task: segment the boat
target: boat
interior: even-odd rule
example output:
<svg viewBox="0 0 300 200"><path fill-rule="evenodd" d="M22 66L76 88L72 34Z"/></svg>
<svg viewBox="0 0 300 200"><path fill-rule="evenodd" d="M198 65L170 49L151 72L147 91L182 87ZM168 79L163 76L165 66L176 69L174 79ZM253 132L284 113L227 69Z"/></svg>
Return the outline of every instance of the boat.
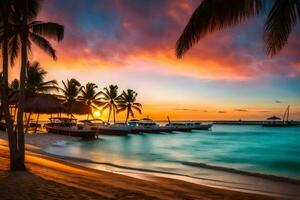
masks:
<svg viewBox="0 0 300 200"><path fill-rule="evenodd" d="M189 132L192 131L192 126L187 124L188 123L182 122L169 122L169 123L165 125L165 126L169 128L173 131L185 132Z"/></svg>
<svg viewBox="0 0 300 200"><path fill-rule="evenodd" d="M194 130L211 130L211 129L213 125L213 123L204 123L206 124L199 122L194 122L190 123L190 125L193 131Z"/></svg>
<svg viewBox="0 0 300 200"><path fill-rule="evenodd" d="M100 119L86 119L88 120L84 120L78 121L80 122L76 125L79 127L87 128L91 128L93 130L97 130L101 127L106 126L110 125L109 124Z"/></svg>
<svg viewBox="0 0 300 200"><path fill-rule="evenodd" d="M140 120L135 124L137 125L132 127L132 132L135 133L156 133L169 132L172 130L168 127L163 127L153 121L152 119L148 118L144 118ZM133 124L132 122L131 124Z"/></svg>
<svg viewBox="0 0 300 200"><path fill-rule="evenodd" d="M102 135L119 136L127 136L130 132L131 134L131 127L126 123L115 123L115 124L104 126L102 126L98 127L98 134Z"/></svg>
<svg viewBox="0 0 300 200"><path fill-rule="evenodd" d="M286 108L282 121L280 117L274 116L267 118L268 121L264 122L262 125L262 126L267 127L285 127L298 126L299 124L300 123L290 120L289 121L290 105L288 105L287 110Z"/></svg>
<svg viewBox="0 0 300 200"><path fill-rule="evenodd" d="M74 137L78 137L86 139L94 139L96 136L97 130L93 130L90 128L77 126L77 119L64 118L60 118L59 117L55 118L49 118L50 122L50 123L45 124L44 127L47 131L47 132L57 134L66 135Z"/></svg>

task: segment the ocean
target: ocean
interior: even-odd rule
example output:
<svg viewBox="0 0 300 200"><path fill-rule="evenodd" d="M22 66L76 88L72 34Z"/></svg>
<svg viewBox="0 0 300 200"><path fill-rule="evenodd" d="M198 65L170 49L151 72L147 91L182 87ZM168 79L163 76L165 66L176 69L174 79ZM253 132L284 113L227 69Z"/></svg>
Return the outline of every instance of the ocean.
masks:
<svg viewBox="0 0 300 200"><path fill-rule="evenodd" d="M300 127L279 127L275 128L250 125L214 125L211 131L175 132L177 133L131 135L122 137L106 136L101 136L101 139L90 141L83 140L72 142L60 147L52 146L45 150L49 153L64 156L87 159L96 163L106 164L130 168L163 172L186 175L193 177L203 177L203 168L207 168L218 169L227 171L233 169L237 171L272 175L286 177L300 180Z"/></svg>

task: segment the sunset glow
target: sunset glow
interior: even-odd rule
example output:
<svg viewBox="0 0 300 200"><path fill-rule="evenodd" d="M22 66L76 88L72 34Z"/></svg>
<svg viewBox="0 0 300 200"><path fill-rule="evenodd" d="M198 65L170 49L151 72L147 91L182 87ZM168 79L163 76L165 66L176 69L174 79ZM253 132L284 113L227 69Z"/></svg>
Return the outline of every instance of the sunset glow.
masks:
<svg viewBox="0 0 300 200"><path fill-rule="evenodd" d="M298 87L300 83L300 41L297 37L300 33L299 26L292 32L287 46L278 56L270 58L264 54L262 39L263 21L262 17L254 18L245 24L210 35L199 43L182 59L176 59L174 49L176 41L194 9L202 1L192 0L179 0L175 2L170 0L159 1L159 9L157 9L157 1L116 1L107 0L101 1L91 0L88 5L82 1L60 0L44 1L41 14L38 18L45 21L50 20L65 25L65 39L60 43L52 42L57 51L58 60L54 61L35 47L29 60L39 62L48 72L47 79L56 79L60 83L68 78L76 78L83 84L93 81L101 89L111 84L118 84L120 91L130 88L138 92L138 100L143 106L143 114L135 117L144 117L148 116L160 120L165 120L167 115L174 119L199 119L203 120L222 119L264 119L271 115L282 115L287 105L291 104L291 118L300 120L300 95ZM12 74L10 79L15 78L19 71L19 61L11 70ZM100 118L107 118L106 110ZM118 115L118 119L123 119L125 114Z"/></svg>

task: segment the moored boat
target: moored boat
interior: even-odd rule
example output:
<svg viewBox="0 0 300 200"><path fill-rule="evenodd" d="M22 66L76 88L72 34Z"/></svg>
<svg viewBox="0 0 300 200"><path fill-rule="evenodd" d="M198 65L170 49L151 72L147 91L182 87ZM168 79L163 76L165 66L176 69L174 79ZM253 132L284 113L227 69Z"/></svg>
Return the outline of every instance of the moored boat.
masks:
<svg viewBox="0 0 300 200"><path fill-rule="evenodd" d="M77 120L76 119L62 118L50 118L50 123L45 124L44 126L47 131L47 132L57 134L66 135L88 139L94 139L97 131L90 128L84 127L78 127L76 122Z"/></svg>
<svg viewBox="0 0 300 200"><path fill-rule="evenodd" d="M127 136L130 132L131 134L131 127L126 123L117 123L110 125L106 126L102 126L98 127L98 134L102 135L119 136Z"/></svg>

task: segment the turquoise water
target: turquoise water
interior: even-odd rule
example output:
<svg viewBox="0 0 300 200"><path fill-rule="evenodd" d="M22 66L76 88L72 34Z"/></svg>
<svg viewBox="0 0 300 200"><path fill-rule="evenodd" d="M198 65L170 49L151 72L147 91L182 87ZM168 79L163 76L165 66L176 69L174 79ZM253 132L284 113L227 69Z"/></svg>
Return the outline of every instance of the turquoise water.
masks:
<svg viewBox="0 0 300 200"><path fill-rule="evenodd" d="M243 171L275 175L293 178L300 179L300 127L293 127L275 128L256 126L213 125L212 131L195 131L188 133L162 134L152 134L132 135L124 137L103 137L103 135L101 140L72 142L62 147L51 147L46 150L54 154L83 158L99 162L116 164L121 166L183 174L198 177L203 175L200 169L203 163L205 165L232 168Z"/></svg>

